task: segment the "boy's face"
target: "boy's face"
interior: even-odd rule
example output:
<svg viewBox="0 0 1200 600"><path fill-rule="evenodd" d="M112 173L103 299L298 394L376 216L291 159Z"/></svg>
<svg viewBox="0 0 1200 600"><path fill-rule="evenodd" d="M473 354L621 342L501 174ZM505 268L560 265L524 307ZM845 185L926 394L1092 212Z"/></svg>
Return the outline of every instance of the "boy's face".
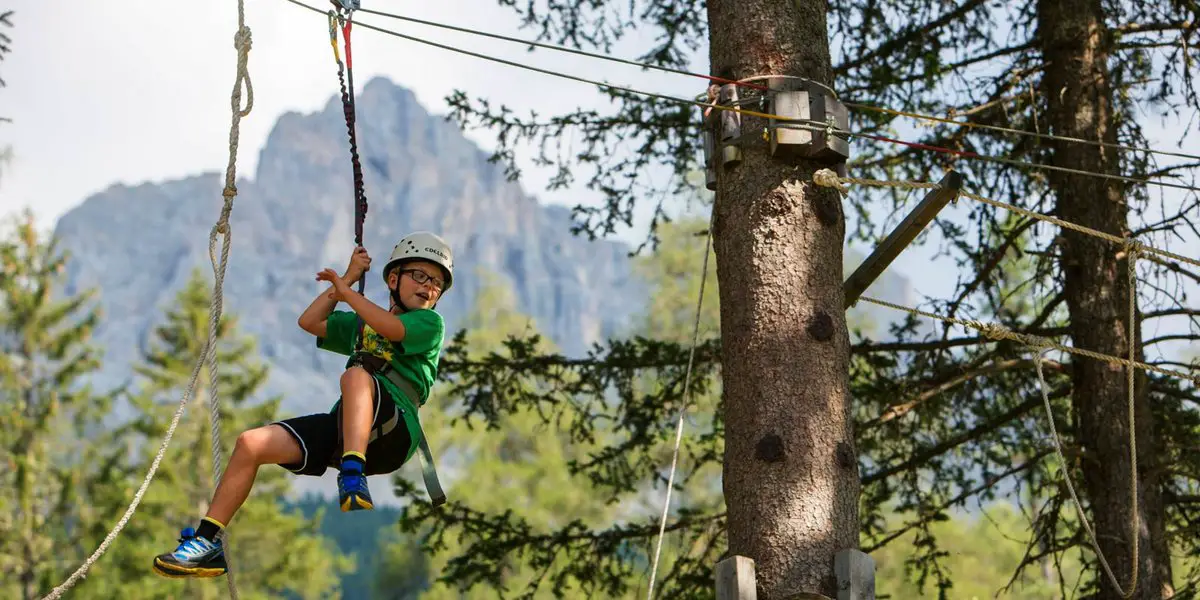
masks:
<svg viewBox="0 0 1200 600"><path fill-rule="evenodd" d="M436 264L428 261L414 260L394 269L389 275L388 280L389 288L396 289L398 284L398 294L402 300L404 305L410 309L428 309L435 305L439 298L445 283L443 270ZM421 279L423 283L418 283L416 279Z"/></svg>

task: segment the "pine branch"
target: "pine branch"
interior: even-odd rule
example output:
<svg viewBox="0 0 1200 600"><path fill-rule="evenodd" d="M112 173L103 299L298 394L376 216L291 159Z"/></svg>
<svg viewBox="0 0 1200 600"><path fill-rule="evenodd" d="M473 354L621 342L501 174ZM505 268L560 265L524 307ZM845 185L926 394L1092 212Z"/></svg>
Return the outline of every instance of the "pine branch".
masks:
<svg viewBox="0 0 1200 600"><path fill-rule="evenodd" d="M907 27L904 32L891 37L885 42L872 51L860 54L854 59L835 66L834 72L840 75L861 67L866 64L879 58L896 54L900 49L918 42L927 42L938 30L961 20L964 16L982 6L987 4L986 0L970 0L965 3L957 6L952 11L945 13L932 22Z"/></svg>
<svg viewBox="0 0 1200 600"><path fill-rule="evenodd" d="M1173 309L1153 311L1142 314L1141 317L1144 320L1173 316L1187 316L1196 317L1200 316L1200 310L1185 308L1181 308L1177 309Z"/></svg>
<svg viewBox="0 0 1200 600"><path fill-rule="evenodd" d="M1190 30L1195 29L1194 25L1189 21L1178 20L1166 22L1134 23L1127 23L1113 28L1115 34L1120 35L1125 35L1139 33Z"/></svg>
<svg viewBox="0 0 1200 600"><path fill-rule="evenodd" d="M899 463L864 476L861 480L864 485L872 484L897 474L917 467L936 457L968 442L982 437L1030 411L1041 403L1041 397L1037 396L1029 399L994 418L970 430L915 453L909 458ZM1065 397L1069 392L1069 388L1061 388L1051 392L1051 399Z"/></svg>
<svg viewBox="0 0 1200 600"><path fill-rule="evenodd" d="M940 516L945 510L961 504L970 498L993 487L1005 479L1028 470L1039 465L1044 458L1053 452L1049 448L1039 452L1025 462L987 479L979 485L964 491L951 499L935 507L922 511L922 515L917 520L907 523L899 529L889 533L886 537L862 549L866 553L872 553L917 527L921 527L934 520L940 520Z"/></svg>
<svg viewBox="0 0 1200 600"><path fill-rule="evenodd" d="M910 401L888 405L877 418L859 425L858 429L864 432L890 421L904 416L925 402L942 396L955 388L981 377L1019 368L1032 367L1035 361L1028 359L1014 359L990 363L985 366L964 372L956 370L952 377L947 377L939 381L926 384L927 389ZM1064 366L1060 363L1049 361L1043 361L1044 366L1052 370L1064 371Z"/></svg>
<svg viewBox="0 0 1200 600"><path fill-rule="evenodd" d="M542 577L549 577L552 591L558 596L575 585L588 595L619 598L627 593L627 583L634 567L621 556L633 550L632 542L651 538L658 533L658 522L617 525L596 532L577 518L551 532L539 532L527 521L509 511L499 514L489 514L474 510L460 502L453 500L435 510L409 482L397 480L397 493L412 500L402 511L400 522L402 532L420 535L422 548L428 552L446 551L448 535L466 546L460 554L449 561L437 580L465 592L481 584L501 592L504 588L507 566L515 559L539 571L541 576L530 582L525 597L530 597L542 585ZM694 515L685 511L667 525L666 532L692 530L721 524L726 514ZM557 562L560 568L551 573L546 568L559 554L566 558Z"/></svg>

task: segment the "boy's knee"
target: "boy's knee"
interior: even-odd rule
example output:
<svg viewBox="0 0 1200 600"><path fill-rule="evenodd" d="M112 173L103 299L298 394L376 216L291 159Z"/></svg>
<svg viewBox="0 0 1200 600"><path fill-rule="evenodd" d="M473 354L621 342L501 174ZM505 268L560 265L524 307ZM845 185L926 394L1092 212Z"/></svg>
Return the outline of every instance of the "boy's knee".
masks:
<svg viewBox="0 0 1200 600"><path fill-rule="evenodd" d="M341 377L341 387L344 389L354 386L369 386L372 382L370 374L363 368L358 366L354 366L345 370Z"/></svg>
<svg viewBox="0 0 1200 600"><path fill-rule="evenodd" d="M265 455L269 442L269 432L264 428L257 428L244 431L237 438L235 444L234 453L257 463L261 457Z"/></svg>

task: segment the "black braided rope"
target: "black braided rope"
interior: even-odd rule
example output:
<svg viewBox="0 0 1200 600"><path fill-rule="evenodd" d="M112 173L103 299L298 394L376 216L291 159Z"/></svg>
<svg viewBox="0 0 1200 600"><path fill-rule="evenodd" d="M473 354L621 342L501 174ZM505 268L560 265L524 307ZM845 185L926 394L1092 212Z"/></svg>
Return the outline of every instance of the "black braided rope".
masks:
<svg viewBox="0 0 1200 600"><path fill-rule="evenodd" d="M355 203L355 242L357 247L362 245L365 220L368 207L362 170L357 146L356 135L355 101L353 91L353 82L352 71L344 69L343 64L339 61L338 75L343 106L343 110L348 132L353 174ZM363 281L360 280L360 294L362 290ZM349 81L349 90L348 92L347 77Z"/></svg>
<svg viewBox="0 0 1200 600"><path fill-rule="evenodd" d="M355 207L355 244L357 248L363 245L363 234L366 215L368 207L362 170L356 140L356 123L352 68L346 68L343 62L340 58L337 62L338 68L338 77L344 116L348 133L353 175ZM361 350L364 326L366 326L360 315L357 319L358 325L358 334L356 342L356 350ZM365 287L365 272L358 281L358 293L363 294ZM352 58L349 54L350 39L346 38L347 58Z"/></svg>

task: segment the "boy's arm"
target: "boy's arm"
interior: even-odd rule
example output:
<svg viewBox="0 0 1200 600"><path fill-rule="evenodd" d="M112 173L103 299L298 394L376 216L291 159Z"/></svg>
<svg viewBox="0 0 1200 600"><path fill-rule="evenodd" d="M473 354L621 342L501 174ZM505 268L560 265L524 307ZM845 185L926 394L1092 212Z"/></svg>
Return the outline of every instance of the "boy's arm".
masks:
<svg viewBox="0 0 1200 600"><path fill-rule="evenodd" d="M326 336L326 320L336 307L337 301L329 297L334 287L330 286L328 290L323 291L313 300L309 306L300 316L297 322L299 327L305 331L319 338Z"/></svg>
<svg viewBox="0 0 1200 600"><path fill-rule="evenodd" d="M330 298L336 286L331 286L323 291L311 302L309 306L300 316L297 322L299 327L305 331L319 338L325 337L327 333L327 325L326 320L336 307L338 301ZM355 269L349 267L342 277L349 285L353 285L362 274Z"/></svg>
<svg viewBox="0 0 1200 600"><path fill-rule="evenodd" d="M345 301L362 319L370 327L384 337L393 342L402 342L407 334L406 328L402 320L395 315L372 302L352 289L347 289L342 292Z"/></svg>

